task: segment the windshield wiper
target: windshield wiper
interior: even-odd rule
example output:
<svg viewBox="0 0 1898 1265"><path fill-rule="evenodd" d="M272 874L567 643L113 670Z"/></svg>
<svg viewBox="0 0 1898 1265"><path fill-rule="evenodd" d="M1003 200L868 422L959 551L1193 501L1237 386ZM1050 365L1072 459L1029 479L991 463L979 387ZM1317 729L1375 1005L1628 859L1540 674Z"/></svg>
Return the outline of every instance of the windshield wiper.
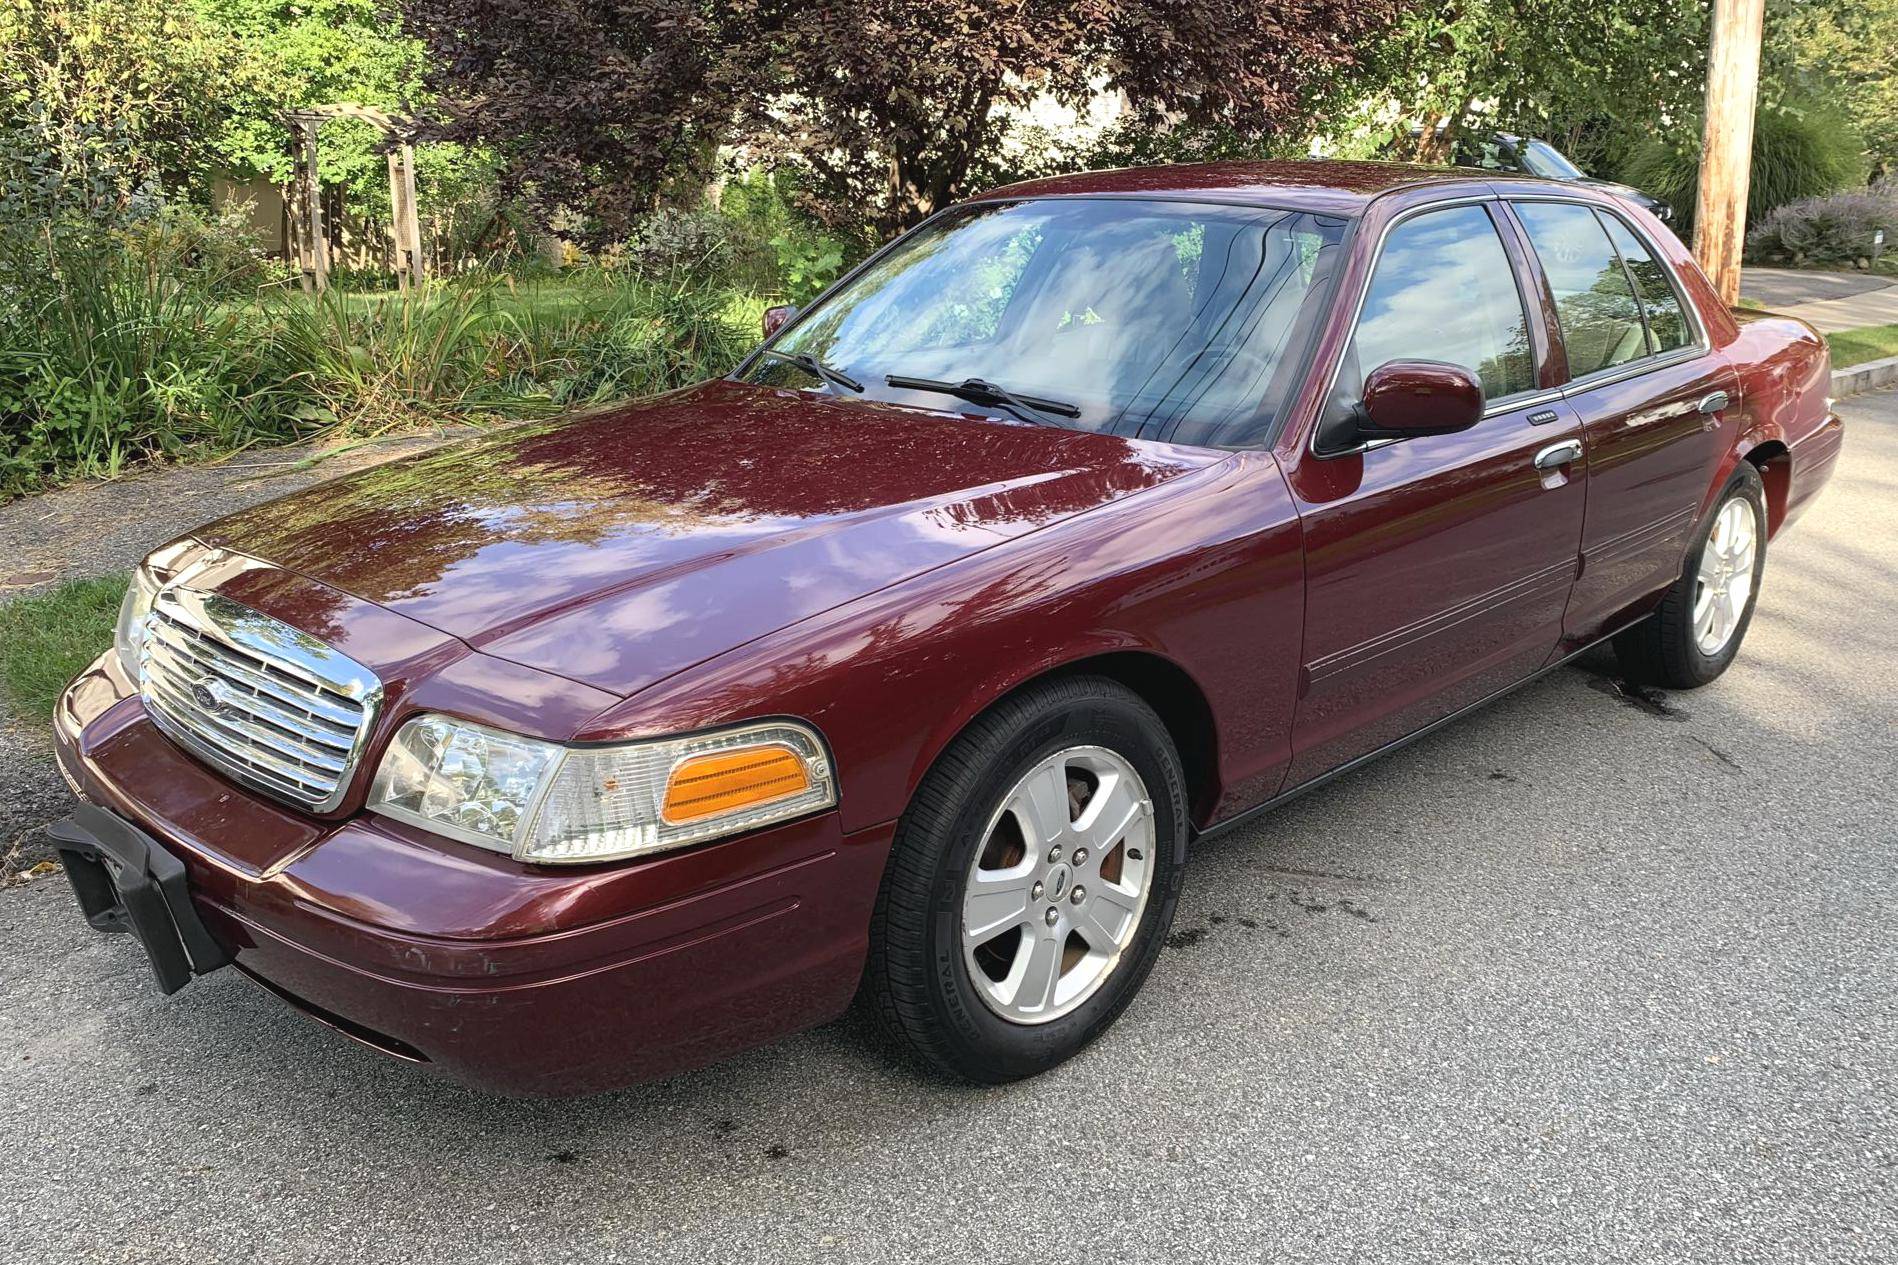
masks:
<svg viewBox="0 0 1898 1265"><path fill-rule="evenodd" d="M829 384L847 389L854 393L860 393L865 389L862 383L826 364L813 354L805 352L789 352L773 349L763 349L762 355L791 363Z"/></svg>
<svg viewBox="0 0 1898 1265"><path fill-rule="evenodd" d="M976 404L1005 408L1022 420L1041 425L1059 425L1048 419L1047 414L1071 418L1080 417L1080 407L1070 403L1038 397L1018 395L999 385L980 378L971 377L958 382L889 375L885 379L887 385L901 389L947 394Z"/></svg>

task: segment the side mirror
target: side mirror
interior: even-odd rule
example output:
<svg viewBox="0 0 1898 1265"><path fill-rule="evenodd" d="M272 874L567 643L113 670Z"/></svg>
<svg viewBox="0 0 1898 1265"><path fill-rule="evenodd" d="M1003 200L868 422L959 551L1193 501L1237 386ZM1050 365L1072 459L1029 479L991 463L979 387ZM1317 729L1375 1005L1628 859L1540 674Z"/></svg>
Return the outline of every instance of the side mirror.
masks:
<svg viewBox="0 0 1898 1265"><path fill-rule="evenodd" d="M800 309L795 305L778 305L765 309L761 321L763 336L768 339L773 336L796 316Z"/></svg>
<svg viewBox="0 0 1898 1265"><path fill-rule="evenodd" d="M1486 399L1479 379L1466 368L1443 362L1420 360L1394 360L1377 367L1366 379L1357 428L1359 440L1401 438L1454 433L1469 429L1481 419Z"/></svg>

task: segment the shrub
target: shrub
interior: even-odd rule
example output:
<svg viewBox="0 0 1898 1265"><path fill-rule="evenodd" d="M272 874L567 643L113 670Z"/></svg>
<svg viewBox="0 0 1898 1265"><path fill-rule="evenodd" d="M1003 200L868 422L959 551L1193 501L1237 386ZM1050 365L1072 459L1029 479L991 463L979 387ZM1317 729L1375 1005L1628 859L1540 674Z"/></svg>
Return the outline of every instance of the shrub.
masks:
<svg viewBox="0 0 1898 1265"><path fill-rule="evenodd" d="M171 231L158 219L123 229L93 232L69 225L47 225L38 236L0 231L0 430L0 497L62 478L115 475L131 463L201 449L226 450L261 440L293 438L305 385L275 339L257 334L255 314L220 298L224 275L211 269L192 233Z"/></svg>
<svg viewBox="0 0 1898 1265"><path fill-rule="evenodd" d="M644 217L627 248L629 259L644 277L662 279L720 280L728 274L732 255L731 233L726 220L716 210L687 211L663 208Z"/></svg>
<svg viewBox="0 0 1898 1265"><path fill-rule="evenodd" d="M868 241L827 232L798 207L796 180L791 172L752 168L728 183L722 191L719 208L730 228L733 251L731 279L742 287L797 303L806 303L870 250Z"/></svg>
<svg viewBox="0 0 1898 1265"><path fill-rule="evenodd" d="M1756 119L1747 213L1748 223L1757 223L1772 209L1794 201L1825 195L1861 182L1866 171L1863 141L1842 118L1819 104L1761 108ZM1700 153L1698 130L1690 138L1654 139L1636 147L1619 173L1619 179L1671 204L1677 211L1676 229L1685 236L1691 226L1697 200Z"/></svg>
<svg viewBox="0 0 1898 1265"><path fill-rule="evenodd" d="M340 423L348 429L375 433L456 406L481 373L485 358L477 336L487 313L487 284L477 281L424 286L405 294L353 296L332 288L313 303L296 294L271 306L271 335L281 342L312 398L303 409L304 420L319 424Z"/></svg>
<svg viewBox="0 0 1898 1265"><path fill-rule="evenodd" d="M652 394L727 373L756 340L750 330L732 317L733 296L728 291L690 287L656 288L635 283L581 292L579 303L550 305L529 294L523 303L503 307L485 336L484 379L470 391L470 402L506 405L516 413L536 402L551 409Z"/></svg>
<svg viewBox="0 0 1898 1265"><path fill-rule="evenodd" d="M1869 190L1803 199L1775 208L1747 235L1747 257L1757 262L1787 262L1797 265L1833 262L1865 267L1870 261L1875 231L1885 230L1888 250L1898 253L1898 183L1890 183Z"/></svg>

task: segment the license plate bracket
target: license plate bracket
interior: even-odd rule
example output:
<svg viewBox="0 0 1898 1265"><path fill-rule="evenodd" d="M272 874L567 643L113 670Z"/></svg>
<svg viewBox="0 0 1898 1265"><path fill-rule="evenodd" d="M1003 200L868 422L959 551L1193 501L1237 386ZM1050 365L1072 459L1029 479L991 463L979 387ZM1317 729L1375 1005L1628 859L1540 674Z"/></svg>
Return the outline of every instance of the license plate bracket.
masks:
<svg viewBox="0 0 1898 1265"><path fill-rule="evenodd" d="M80 803L71 815L47 827L86 921L100 932L133 934L145 949L158 990L169 995L193 979L226 964L230 959L201 923L190 897L184 865L152 837L122 817L93 804Z"/></svg>

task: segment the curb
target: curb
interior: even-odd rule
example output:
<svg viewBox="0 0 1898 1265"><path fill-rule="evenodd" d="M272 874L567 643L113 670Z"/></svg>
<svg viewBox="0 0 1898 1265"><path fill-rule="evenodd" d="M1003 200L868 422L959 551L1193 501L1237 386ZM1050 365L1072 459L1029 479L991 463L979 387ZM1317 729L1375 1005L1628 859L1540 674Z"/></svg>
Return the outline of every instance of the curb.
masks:
<svg viewBox="0 0 1898 1265"><path fill-rule="evenodd" d="M1832 371L1830 393L1835 400L1898 383L1898 355Z"/></svg>

